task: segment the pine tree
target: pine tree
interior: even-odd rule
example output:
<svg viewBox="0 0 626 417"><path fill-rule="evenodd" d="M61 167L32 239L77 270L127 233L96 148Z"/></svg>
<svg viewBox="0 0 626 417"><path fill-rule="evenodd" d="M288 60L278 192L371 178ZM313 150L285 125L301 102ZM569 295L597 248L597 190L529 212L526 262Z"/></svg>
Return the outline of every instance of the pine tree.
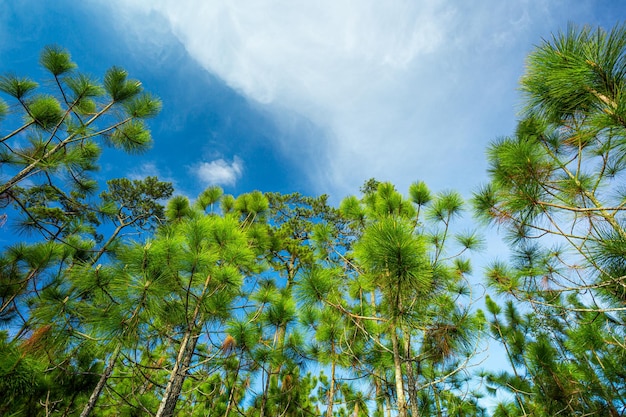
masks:
<svg viewBox="0 0 626 417"><path fill-rule="evenodd" d="M257 261L257 254L245 229L259 216L267 205L261 197L232 213L206 215L191 209L188 216L180 218L170 217L171 224L160 230L150 249L155 251L145 270L145 260L137 259L142 274L149 273L166 285L170 293L164 301L168 316L162 320L176 319L171 322L175 344L175 357L159 408L156 413L157 417L173 415L184 382L191 369L198 342L206 326L222 323L230 318L232 306L240 293L245 275L260 273L260 265ZM198 204L207 204L200 199Z"/></svg>
<svg viewBox="0 0 626 417"><path fill-rule="evenodd" d="M0 99L0 117L10 116L3 124L9 131L1 136L0 157L3 167L3 177L0 181L0 197L3 207L11 206L15 209L2 215L20 218L23 227L37 231L48 239L57 239L76 232L86 217L90 224L97 223L96 213L84 199L97 190L97 182L89 176L97 169L102 145L117 148L129 153L140 153L148 149L153 141L144 120L157 115L161 107L160 100L143 91L140 81L129 79L125 69L113 67L106 71L103 84L78 71L68 52L57 46L48 46L41 52L40 64L51 78L41 85L28 78L9 74L0 77L0 91L9 96L15 103L10 106Z"/></svg>
<svg viewBox="0 0 626 417"><path fill-rule="evenodd" d="M443 193L433 198L423 182L411 186L409 199L402 196L391 184L372 181L365 184L363 198L347 197L339 208L347 220L345 231L350 233L354 243L335 250L345 284L337 286L320 279L309 283L309 293L341 313L348 324L346 329L356 329L357 337L351 336L352 343L343 348L358 354L353 363L362 372L368 372L373 379L376 396L379 400L377 414L382 413L385 402L395 402L399 415L419 415L425 405L420 399L420 394L447 380L465 367L476 350L477 337L481 327L481 317L470 313L469 306L457 304L467 291L462 275L469 271L469 263L459 255L466 250L477 246L479 241L473 233L457 237L460 253L454 253L448 242L453 235L451 222L459 213L462 202L456 193ZM446 392L453 393L455 388L449 388ZM424 371L429 365L432 373Z"/></svg>
<svg viewBox="0 0 626 417"><path fill-rule="evenodd" d="M626 126L624 92L626 77L626 25L617 26L609 30L572 27L544 42L529 55L526 71L520 82L527 107L514 135L494 142L488 149L490 182L474 195L474 205L480 218L507 230L512 251L511 263L495 262L487 271L488 286L507 299L507 321L500 319L500 307L492 300L489 305L492 335L505 345L514 375L503 374L494 379L497 385L513 391L516 401L502 405L498 412L534 415L622 415L624 410L624 375L616 375L611 368L624 360L624 297L626 285L624 212L624 134ZM510 300L515 300L524 315L522 320Z"/></svg>

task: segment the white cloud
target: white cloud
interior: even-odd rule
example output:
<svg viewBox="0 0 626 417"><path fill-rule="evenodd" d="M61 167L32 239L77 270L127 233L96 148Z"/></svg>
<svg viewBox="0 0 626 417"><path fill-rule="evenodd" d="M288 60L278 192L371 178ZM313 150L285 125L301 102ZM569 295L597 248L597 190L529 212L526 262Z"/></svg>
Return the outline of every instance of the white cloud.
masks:
<svg viewBox="0 0 626 417"><path fill-rule="evenodd" d="M494 0L470 4L437 0L318 0L314 2L296 2L289 0L256 0L250 1L208 0L118 0L120 9L133 7L147 20L156 13L163 16L192 57L235 89L273 111L280 125L288 129L290 114L296 113L310 120L330 135L326 138L287 133L279 144L287 157L302 159L305 149L310 160L304 163L317 190L337 193L354 192L363 180L373 176L394 181L400 188L419 178L436 185L457 188L462 184L475 185L484 173L484 150L488 141L511 131L514 123L517 80L523 68L523 59L531 47L568 20L576 20L584 2L573 4L535 0L505 2ZM223 170L225 178L233 178L233 166L223 162L207 166L207 172Z"/></svg>
<svg viewBox="0 0 626 417"><path fill-rule="evenodd" d="M178 194L187 195L189 191L179 183L179 182L168 167L161 169L153 162L146 162L130 170L126 175L126 177L132 180L142 180L148 177L157 177L159 181L170 182ZM111 169L115 169L113 166Z"/></svg>
<svg viewBox="0 0 626 417"><path fill-rule="evenodd" d="M142 180L150 176L157 177L163 181L169 181L162 179L163 175L157 167L155 163L151 162L146 162L137 167L130 172L127 177L132 180Z"/></svg>
<svg viewBox="0 0 626 417"><path fill-rule="evenodd" d="M234 186L239 178L242 176L244 167L243 162L239 157L235 156L231 164L223 159L219 159L208 162L201 162L191 167L190 169L201 181L207 185L211 185Z"/></svg>

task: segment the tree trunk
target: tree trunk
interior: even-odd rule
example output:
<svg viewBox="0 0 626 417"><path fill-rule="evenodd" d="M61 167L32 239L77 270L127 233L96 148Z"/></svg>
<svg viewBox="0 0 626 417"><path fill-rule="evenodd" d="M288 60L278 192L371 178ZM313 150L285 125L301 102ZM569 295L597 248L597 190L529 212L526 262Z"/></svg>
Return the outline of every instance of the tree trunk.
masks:
<svg viewBox="0 0 626 417"><path fill-rule="evenodd" d="M405 357L409 361L407 362L406 371L408 383L408 389L409 402L411 410L412 417L419 417L420 413L419 412L417 390L417 384L416 377L414 373L413 364L410 360L412 358L410 342L410 334L407 330L404 333L404 347Z"/></svg>
<svg viewBox="0 0 626 417"><path fill-rule="evenodd" d="M442 417L442 408L441 399L438 391L436 385L432 385L434 400L436 408L436 413L437 417ZM434 367L434 364L430 365Z"/></svg>
<svg viewBox="0 0 626 417"><path fill-rule="evenodd" d="M239 359L239 360L236 371L234 376L232 385L230 389L229 396L227 404L227 407L225 412L224 417L228 417L231 409L232 409L234 401L234 396L235 394L238 377L241 367L241 361L242 359ZM241 357L242 358L243 358L243 351Z"/></svg>
<svg viewBox="0 0 626 417"><path fill-rule="evenodd" d="M385 406L385 398L384 394L382 390L381 381L384 371L382 371L378 368L373 370L373 378L375 389L375 393L376 409L378 414L382 416L384 412ZM370 291L370 303L372 310L372 315L376 316L377 312L376 296L375 291ZM380 343L380 338L374 333L375 342Z"/></svg>
<svg viewBox="0 0 626 417"><path fill-rule="evenodd" d="M269 391L274 379L277 388L279 385L279 378L282 367L282 364L278 364L268 371L268 378L264 389L260 413L260 417L265 417L265 409L269 395ZM283 352L285 343L285 339L287 332L287 323L281 323L276 328L274 334L273 347L274 351L278 351ZM294 265L295 261L295 255L292 255L289 262L285 263L285 267L287 272L287 281L285 289L291 299L292 293L291 288L295 280L296 269Z"/></svg>
<svg viewBox="0 0 626 417"><path fill-rule="evenodd" d="M259 417L264 417L265 415L265 410L269 393L270 385L270 381L272 377L272 373L270 369L267 372L267 378L265 382L265 385L263 393L262 398Z"/></svg>
<svg viewBox="0 0 626 417"><path fill-rule="evenodd" d="M407 417L408 413L404 390L404 386L402 370L402 365L398 343L397 328L394 322L391 331L391 335L393 351L395 378L398 413L398 417Z"/></svg>
<svg viewBox="0 0 626 417"><path fill-rule="evenodd" d="M80 415L80 417L86 417L90 415L94 408L112 372L116 362L121 350L121 344L118 344L115 349L110 358L104 371L101 376L88 401Z"/></svg>
<svg viewBox="0 0 626 417"><path fill-rule="evenodd" d="M194 334L191 329L188 329L185 334L181 343L175 364L170 376L164 395L156 414L155 417L169 417L173 416L178 399L182 390L182 386L186 378L193 355L195 351L198 335Z"/></svg>
<svg viewBox="0 0 626 417"><path fill-rule="evenodd" d="M377 414L382 416L384 413L384 396L382 390L381 383L379 379L380 375L375 369L373 378L374 378L376 408Z"/></svg>
<svg viewBox="0 0 626 417"><path fill-rule="evenodd" d="M331 364L331 370L330 385L328 395L327 394L328 400L328 404L327 408L326 417L333 417L333 410L335 390L335 370L336 366L334 357ZM334 342L333 344L333 357L334 355Z"/></svg>
<svg viewBox="0 0 626 417"><path fill-rule="evenodd" d="M353 411L352 417L358 417L359 415L359 405L358 401L355 401L355 403Z"/></svg>
<svg viewBox="0 0 626 417"><path fill-rule="evenodd" d="M106 367L83 410L80 415L80 417L85 417L89 416L95 407L98 399L112 372L121 350L121 343L118 343ZM89 262L92 267L100 258L111 244L117 237L123 228L121 224L116 229L94 258ZM132 317L135 317L139 310L138 306L134 312Z"/></svg>

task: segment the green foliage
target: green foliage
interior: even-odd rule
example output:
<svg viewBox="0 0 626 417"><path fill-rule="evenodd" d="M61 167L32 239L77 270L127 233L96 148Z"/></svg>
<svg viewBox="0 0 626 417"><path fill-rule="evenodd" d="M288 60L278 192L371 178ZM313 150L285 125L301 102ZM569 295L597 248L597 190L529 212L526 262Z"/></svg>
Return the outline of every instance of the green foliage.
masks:
<svg viewBox="0 0 626 417"><path fill-rule="evenodd" d="M346 331L353 332L348 346L337 345L356 356L353 365L373 378L375 390L379 395L375 415L383 415L385 406L383 388L397 396L399 415L415 414L423 410L435 410L436 403L425 401L424 392L429 391L452 409L464 403L457 396L464 382L449 378L465 366L457 358L475 354L478 340L485 318L456 303L468 293L463 276L471 270L470 260L459 256L467 250L480 248L482 241L475 232L453 233L454 223L462 211L463 201L457 192L445 192L433 195L424 183L416 182L410 186L408 199L401 195L392 184L370 180L362 188L363 198L347 197L339 207L347 220L346 231L352 234L348 252L341 260L348 271L349 285L334 287L345 292L343 297L329 297L319 274L306 274L303 281L310 305L319 305L321 300L338 310L347 321ZM388 388L382 387L381 380L387 380Z"/></svg>
<svg viewBox="0 0 626 417"><path fill-rule="evenodd" d="M152 139L150 133L142 121L130 121L114 131L108 139L108 143L115 148L121 149L130 154L139 154L145 152L152 143Z"/></svg>
<svg viewBox="0 0 626 417"><path fill-rule="evenodd" d="M24 99L29 93L37 88L38 84L28 78L24 77L20 78L14 75L4 75L0 77L0 91L1 91L19 100Z"/></svg>
<svg viewBox="0 0 626 417"><path fill-rule="evenodd" d="M432 200L432 196L427 186L424 182L420 181L421 182L412 183L409 188L409 194L412 202L419 206L424 206L428 204Z"/></svg>
<svg viewBox="0 0 626 417"><path fill-rule="evenodd" d="M3 331L0 335L0 389L3 393L4 400L2 405L0 405L0 412L4 413L12 408L27 408L26 404L20 404L21 400L35 395L39 388L39 385L43 383L40 377L41 370L34 361L29 358L22 358L19 351L16 346L7 342L8 335Z"/></svg>
<svg viewBox="0 0 626 417"><path fill-rule="evenodd" d="M188 198L181 196L176 196L169 200L166 209L166 216L169 221L179 221L192 214L192 209L190 204Z"/></svg>
<svg viewBox="0 0 626 417"><path fill-rule="evenodd" d="M75 106L81 106L88 100L102 96L105 92L103 88L99 85L97 81L88 75L81 73L74 74L70 77L65 77L63 81L71 91L72 94L68 96L71 102L75 103ZM95 102L89 102L95 106Z"/></svg>
<svg viewBox="0 0 626 417"><path fill-rule="evenodd" d="M203 191L198 197L196 204L202 211L210 210L208 211L213 212L213 206L219 201L223 194L223 190L217 186L212 186Z"/></svg>
<svg viewBox="0 0 626 417"><path fill-rule="evenodd" d="M142 180L131 180L124 178L118 179L114 179L107 181L108 190L99 194L105 206L115 208L109 215L115 216L119 222L124 225L135 225L140 228L153 227L155 221L165 221L165 209L159 202L170 197L173 192L173 188L170 183L162 182L155 177L147 177Z"/></svg>
<svg viewBox="0 0 626 417"><path fill-rule="evenodd" d="M127 71L119 67L112 67L106 71L104 78L104 88L109 96L110 96L113 102L122 102L138 95L141 91L141 84L138 80L128 79L128 75Z"/></svg>
<svg viewBox="0 0 626 417"><path fill-rule="evenodd" d="M158 115L161 109L162 105L161 101L156 97L148 93L142 93L124 102L124 107L128 115L134 118L144 119L154 117Z"/></svg>
<svg viewBox="0 0 626 417"><path fill-rule="evenodd" d="M5 101L0 99L0 121L2 121L6 116L8 112L9 108Z"/></svg>
<svg viewBox="0 0 626 417"><path fill-rule="evenodd" d="M397 306L399 314L402 310L401 296L421 296L429 293L432 276L431 266L426 254L426 245L423 238L416 237L413 233L411 225L401 219L387 218L375 223L366 229L361 239L355 246L355 257L366 269L372 273L372 277L382 289L383 293L388 294L388 302Z"/></svg>
<svg viewBox="0 0 626 417"><path fill-rule="evenodd" d="M76 185L80 190L81 180L96 168L94 156L83 155L84 162L80 170L66 164L64 170L58 169L67 154L81 148L84 143L101 140L106 143L131 153L144 152L152 141L150 133L143 120L155 116L161 108L159 99L142 92L141 83L134 80L128 80L126 71L115 67L106 72L103 86L87 75L78 72L77 67L71 60L68 52L56 46L50 46L42 51L40 63L52 78L53 83L45 83L43 88L30 79L13 75L5 75L0 78L0 91L17 100L15 116L18 121L20 113L23 124L15 130L1 135L2 159L5 163L5 179L0 186L0 195L6 195L11 190L10 199L19 201L20 197L16 187L28 177L31 181L42 185L48 180L65 186L59 188L69 193ZM24 140L39 135L44 146L23 146Z"/></svg>
<svg viewBox="0 0 626 417"><path fill-rule="evenodd" d="M615 26L609 33L600 28L594 30L589 27L579 28L571 24L567 30L554 36L551 41L545 42L530 54L526 73L521 82L523 90L526 94L529 110L537 111L549 121L558 123L569 117L587 116L598 117L600 113L606 113L612 121L623 125L624 120L616 110L622 109L620 91L624 86L625 66L623 57L626 44L626 26Z"/></svg>
<svg viewBox="0 0 626 417"><path fill-rule="evenodd" d="M26 117L26 123L34 122L43 129L47 130L56 127L63 119L64 114L60 104L54 97L46 95L40 95L28 100L27 107L28 117Z"/></svg>
<svg viewBox="0 0 626 417"><path fill-rule="evenodd" d="M11 75L0 76L0 91L8 95L12 103L0 102L0 116L10 116L9 124L18 127L0 134L0 156L4 175L0 187L3 220L10 219L3 227L29 233L28 242L2 248L0 256L0 318L12 331L10 340L5 344L17 369L35 372L37 377L30 382L30 391L15 392L15 401L1 404L0 415L76 415L100 378L112 337L128 338L132 333L136 338L140 328L137 315L125 315L121 303L128 294L120 295L114 285L128 290L128 283L120 279L128 274L110 264L128 229L147 231L164 219L164 210L159 201L172 195L172 186L152 178L139 181L120 179L108 181L108 190L97 196L98 185L91 175L98 170L102 143L114 144L131 152L143 151L152 140L143 118L154 116L160 108L159 100L142 92L139 82L120 80L111 83L114 99L97 80L78 71L68 52L56 46L50 46L41 51L40 64L50 78L40 85L27 78ZM2 374L14 382L25 380L17 375ZM111 222L115 228L102 227Z"/></svg>
<svg viewBox="0 0 626 417"><path fill-rule="evenodd" d="M40 64L53 75L57 77L76 68L76 64L71 61L70 53L58 46L54 45L55 46L46 46L42 51L40 58Z"/></svg>
<svg viewBox="0 0 626 417"><path fill-rule="evenodd" d="M612 372L614 362L621 362L625 352L623 343L614 341L624 337L624 222L623 198L617 190L625 178L623 161L625 64L626 46L626 27L618 26L610 30L571 27L546 41L530 54L526 71L521 82L526 101L524 119L520 121L514 136L495 141L488 150L490 182L474 194L474 208L482 219L506 229L512 249L510 263L499 261L487 268L487 285L508 299L503 310L494 299L486 298L491 333L505 348L512 371L489 377L491 387L508 390L516 400L499 405L494 415L622 415L624 407L623 377Z"/></svg>

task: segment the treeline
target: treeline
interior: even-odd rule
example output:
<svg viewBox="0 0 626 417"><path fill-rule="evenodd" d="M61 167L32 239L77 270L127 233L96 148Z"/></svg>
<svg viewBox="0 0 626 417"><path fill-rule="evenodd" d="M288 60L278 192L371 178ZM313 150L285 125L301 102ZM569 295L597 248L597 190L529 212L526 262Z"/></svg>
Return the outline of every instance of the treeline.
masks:
<svg viewBox="0 0 626 417"><path fill-rule="evenodd" d="M626 26L610 30L570 27L530 53L521 86L526 106L515 133L492 143L487 150L490 183L480 186L469 203L454 191L434 193L421 181L400 192L391 183L368 180L357 195L345 198L337 208L328 204L326 196L253 192L233 197L212 186L193 199L174 194L172 185L151 177L140 180L110 179L103 187L94 178L101 152L107 147L134 154L149 148L152 138L145 121L159 113L161 105L121 68L109 68L101 82L78 71L68 52L55 46L44 49L39 62L50 76L40 85L27 78L9 74L0 78L2 128L0 194L2 246L0 261L0 416L336 416L626 416L626 182ZM512 256L480 271L487 295L470 279L473 253L485 247L480 231L459 231L463 211L504 234ZM486 344L499 345L509 363L495 370L488 369Z"/></svg>

